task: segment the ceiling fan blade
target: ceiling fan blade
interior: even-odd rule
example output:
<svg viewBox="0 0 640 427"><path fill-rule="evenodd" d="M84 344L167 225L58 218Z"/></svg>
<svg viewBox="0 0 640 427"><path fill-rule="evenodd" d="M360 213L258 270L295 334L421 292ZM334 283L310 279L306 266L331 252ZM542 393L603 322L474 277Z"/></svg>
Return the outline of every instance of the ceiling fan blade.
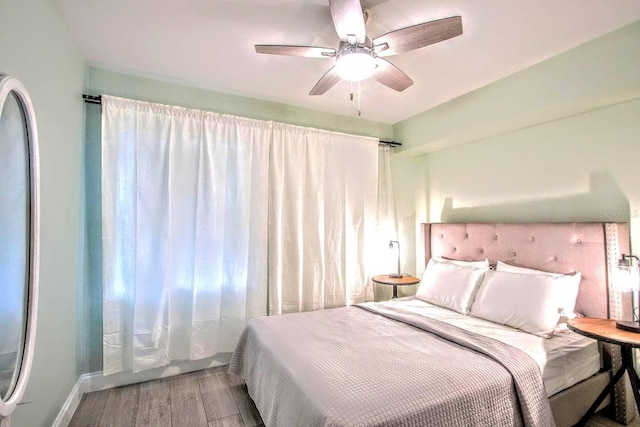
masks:
<svg viewBox="0 0 640 427"><path fill-rule="evenodd" d="M326 72L320 80L316 84L310 92L309 95L321 95L325 93L341 80L339 76L336 71L336 67L334 66Z"/></svg>
<svg viewBox="0 0 640 427"><path fill-rule="evenodd" d="M329 0L329 5L335 29L340 39L345 42L349 41L349 36L354 35L356 43L364 43L366 38L365 20L364 19L362 7L359 0Z"/></svg>
<svg viewBox="0 0 640 427"><path fill-rule="evenodd" d="M428 22L390 32L378 37L373 40L374 49L378 56L385 57L417 49L426 46L437 43L462 34L462 24L460 15L447 18ZM389 48L384 48L385 44Z"/></svg>
<svg viewBox="0 0 640 427"><path fill-rule="evenodd" d="M255 49L257 53L266 54L283 55L320 58L329 57L334 57L336 53L335 49L319 47L305 46L279 45L255 45Z"/></svg>
<svg viewBox="0 0 640 427"><path fill-rule="evenodd" d="M394 65L387 61L381 58L376 58L376 64L377 66L370 78L390 88L400 92L413 85L413 81L407 75Z"/></svg>

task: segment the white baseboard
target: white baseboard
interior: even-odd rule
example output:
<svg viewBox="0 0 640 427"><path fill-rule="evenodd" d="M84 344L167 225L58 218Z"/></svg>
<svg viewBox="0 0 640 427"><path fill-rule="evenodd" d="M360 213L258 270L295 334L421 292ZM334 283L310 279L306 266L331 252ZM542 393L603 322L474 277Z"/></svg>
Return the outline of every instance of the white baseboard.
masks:
<svg viewBox="0 0 640 427"><path fill-rule="evenodd" d="M81 375L71 391L65 402L53 423L51 427L67 427L69 424L79 404L84 393L86 393L85 386L88 378L92 376L101 375L101 373L93 373L91 374L85 374Z"/></svg>
<svg viewBox="0 0 640 427"><path fill-rule="evenodd" d="M51 427L67 427L69 424L84 394L88 393L156 379L163 378L212 367L228 364L232 353L220 353L214 357L199 361L189 361L177 362L168 366L149 370L137 373L127 372L104 376L102 371L81 375L71 391L64 404L53 423Z"/></svg>

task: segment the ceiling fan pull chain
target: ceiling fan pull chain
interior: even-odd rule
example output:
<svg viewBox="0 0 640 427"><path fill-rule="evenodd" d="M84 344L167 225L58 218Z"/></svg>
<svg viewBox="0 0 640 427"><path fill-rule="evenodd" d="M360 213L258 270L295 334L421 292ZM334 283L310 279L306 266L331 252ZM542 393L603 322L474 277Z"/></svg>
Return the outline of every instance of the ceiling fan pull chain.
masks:
<svg viewBox="0 0 640 427"><path fill-rule="evenodd" d="M361 85L359 80L357 83L358 97L358 116L361 116Z"/></svg>
<svg viewBox="0 0 640 427"><path fill-rule="evenodd" d="M350 101L353 101L354 97L353 92L353 81L350 81Z"/></svg>

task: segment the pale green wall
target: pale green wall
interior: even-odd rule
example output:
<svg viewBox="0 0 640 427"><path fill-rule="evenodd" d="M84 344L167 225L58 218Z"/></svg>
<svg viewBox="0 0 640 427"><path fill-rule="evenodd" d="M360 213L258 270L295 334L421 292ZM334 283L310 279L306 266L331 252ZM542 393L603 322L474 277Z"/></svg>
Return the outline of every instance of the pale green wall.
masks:
<svg viewBox="0 0 640 427"><path fill-rule="evenodd" d="M56 1L44 0L0 1L0 73L11 75L21 80L29 92L34 104L40 140L41 188L41 254L40 295L35 356L32 375L23 402L12 416L12 427L47 427L51 425L78 378L76 367L76 291L78 280L78 255L81 165L83 110L81 96L83 86L84 60Z"/></svg>
<svg viewBox="0 0 640 427"><path fill-rule="evenodd" d="M624 101L640 97L640 21L630 25L519 72L394 125L395 138L404 144L399 151L414 155L472 142L538 124L560 119Z"/></svg>
<svg viewBox="0 0 640 427"><path fill-rule="evenodd" d="M631 221L633 247L640 247L640 227L638 214L640 207L640 100L640 23L635 23L443 105L395 125L396 139L404 144L393 160L398 212L404 239L413 244L420 242L418 230L419 222L502 221ZM421 253L419 243L404 261L409 269L421 270Z"/></svg>
<svg viewBox="0 0 640 427"><path fill-rule="evenodd" d="M159 103L182 106L258 119L275 121L335 131L392 139L393 130L391 125L378 123L351 117L335 115L252 99L223 94L186 86L95 68L89 68L87 76L87 91L93 94L106 94ZM80 363L80 369L85 373L102 371L102 303L101 264L100 163L100 106L87 104L85 168L86 172L85 186L86 198L86 245L85 254L86 276L83 288L82 307L79 336L81 341L80 349L83 353Z"/></svg>

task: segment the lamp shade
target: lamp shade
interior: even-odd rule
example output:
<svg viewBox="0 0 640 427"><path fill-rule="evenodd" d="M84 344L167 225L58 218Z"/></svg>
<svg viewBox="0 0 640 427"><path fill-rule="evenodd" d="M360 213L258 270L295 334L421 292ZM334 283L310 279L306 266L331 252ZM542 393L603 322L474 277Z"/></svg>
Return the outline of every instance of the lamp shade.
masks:
<svg viewBox="0 0 640 427"><path fill-rule="evenodd" d="M622 291L638 291L640 288L640 275L637 264L635 267L632 263L632 259L636 257L632 255L622 255L622 259L618 263L618 267L614 274L614 285L617 290Z"/></svg>
<svg viewBox="0 0 640 427"><path fill-rule="evenodd" d="M400 246L399 241L393 240L392 239L389 243L389 248L392 249L394 245L394 242L397 246L397 273L393 273L389 274L389 277L394 278L400 278L404 276L401 272L400 259Z"/></svg>
<svg viewBox="0 0 640 427"><path fill-rule="evenodd" d="M640 333L640 324L638 320L636 301L635 295L640 286L640 280L638 267L640 259L633 255L626 255L624 253L618 263L618 267L615 279L616 280L615 287L620 291L631 291L631 321L621 320L616 320L616 328L635 333ZM636 266L633 266L633 260L636 260Z"/></svg>

